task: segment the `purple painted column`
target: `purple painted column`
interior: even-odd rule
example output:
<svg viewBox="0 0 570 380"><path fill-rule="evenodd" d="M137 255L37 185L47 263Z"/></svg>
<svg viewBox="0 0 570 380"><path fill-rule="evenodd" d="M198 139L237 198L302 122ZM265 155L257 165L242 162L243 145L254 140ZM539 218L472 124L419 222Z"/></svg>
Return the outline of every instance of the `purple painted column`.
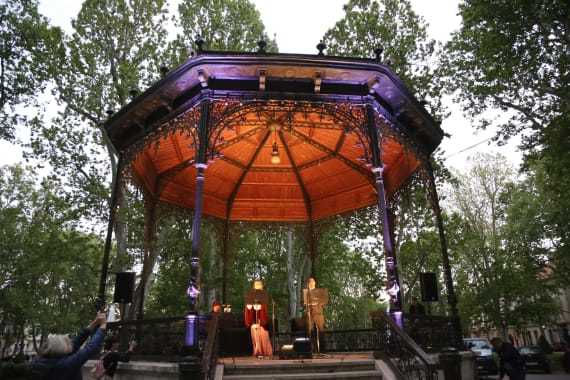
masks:
<svg viewBox="0 0 570 380"><path fill-rule="evenodd" d="M188 347L197 347L198 340L197 331L197 325L198 321L197 314L197 302L200 291L200 231L202 215L204 183L205 179L206 159L206 155L208 140L208 133L210 113L210 106L209 101L204 101L201 106L201 113L199 127L199 140L196 155L196 165L197 173L196 180L194 210L192 230L191 267L190 279L187 290L187 294L189 301L189 313L186 318L186 328L185 345Z"/></svg>
<svg viewBox="0 0 570 380"><path fill-rule="evenodd" d="M379 132L375 122L374 111L371 105L367 105L367 126L372 157L372 168L375 178L375 185L377 193L377 204L383 228L383 237L385 260L387 276L386 289L390 297L389 311L397 324L402 328L401 307L401 293L397 265L397 261L394 252L392 230L392 220L386 198L383 173L383 165L381 157L381 140L379 137Z"/></svg>

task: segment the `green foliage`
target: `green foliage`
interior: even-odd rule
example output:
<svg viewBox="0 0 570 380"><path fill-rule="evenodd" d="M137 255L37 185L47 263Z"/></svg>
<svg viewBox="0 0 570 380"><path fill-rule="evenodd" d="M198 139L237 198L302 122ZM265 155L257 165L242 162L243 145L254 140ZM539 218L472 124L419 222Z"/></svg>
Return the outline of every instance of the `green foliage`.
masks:
<svg viewBox="0 0 570 380"><path fill-rule="evenodd" d="M419 99L424 99L430 103L432 113L440 116L443 112L440 98L441 94L441 87L435 79L435 72L433 63L436 55L436 42L427 36L427 25L423 19L414 12L409 1L395 0L351 0L344 6L345 16L327 31L323 38L328 46L327 53L331 55L336 55L356 57L371 57L375 48L384 48L384 60L406 84Z"/></svg>
<svg viewBox="0 0 570 380"><path fill-rule="evenodd" d="M524 168L531 175L538 175L537 187L548 205L548 212L543 213L544 222L556 235L557 258L556 264L560 271L567 272L570 267L570 216L567 211L570 207L570 199L567 195L570 175L570 150L569 125L570 86L568 74L570 70L570 31L568 25L570 15L567 1L555 0L494 1L488 0L467 1L460 5L460 13L463 19L463 25L446 47L446 54L442 55L441 69L449 92L456 94L466 114L476 121L480 128L485 128L492 123L500 128L496 137L501 143L514 136L520 136L525 160ZM501 118L495 118L497 109L502 111ZM557 199L549 203L548 199Z"/></svg>
<svg viewBox="0 0 570 380"><path fill-rule="evenodd" d="M261 38L267 42L266 52L277 52L277 44L275 39L269 39L259 13L253 4L248 0L200 0L196 1L184 0L178 7L179 18L177 22L182 31L175 44L184 47L193 46L194 38L199 35L205 40L205 49L212 50L247 51L257 51L257 43Z"/></svg>
<svg viewBox="0 0 570 380"><path fill-rule="evenodd" d="M62 36L57 49L53 53L52 69L54 86L53 93L62 106L57 116L51 120L36 119L31 124L31 142L26 157L36 158L49 164L57 176L62 179L75 203L83 205L86 217L92 220L99 217L106 218L107 211L109 168L113 178L116 172L116 156L102 129L102 122L107 118L106 111L120 108L129 102L129 90L145 88L159 78L159 67L164 64L166 47L166 31L163 26L166 16L165 1L143 0L130 1L118 0L85 1L76 19L72 22L74 33L70 36Z"/></svg>
<svg viewBox="0 0 570 380"><path fill-rule="evenodd" d="M501 124L499 137L508 138L526 130L530 133L523 135L525 146L534 147L544 142L544 129L567 110L569 97L568 84L570 31L568 29L569 9L566 1L537 0L509 1L474 0L460 4L460 14L463 20L462 26L447 46L442 65L443 71L448 77L447 86L451 93L457 91L458 97L468 114L477 118L488 110L496 108L505 111L512 111L507 121ZM482 127L488 124L489 118L482 118Z"/></svg>
<svg viewBox="0 0 570 380"><path fill-rule="evenodd" d="M49 53L55 40L59 37L59 29L49 27L46 18L39 14L37 0L5 0L0 3L0 139L13 140L16 125L25 122L26 116L22 111L23 107L31 107L37 104L36 97L43 90L50 75Z"/></svg>
<svg viewBox="0 0 570 380"><path fill-rule="evenodd" d="M381 258L381 249L376 238L379 232L375 209L367 209L350 218L339 220L327 229L319 244L319 256L317 262L317 277L321 286L329 289L329 306L324 310L327 318L327 327L331 329L345 329L369 327L370 320L368 312L386 307L379 301L381 291L384 287L383 262Z"/></svg>
<svg viewBox="0 0 570 380"><path fill-rule="evenodd" d="M551 253L546 239L549 235L537 215L540 205L537 201L536 194L528 182L516 183L512 175L512 169L504 165L505 158L501 156L479 155L474 158L472 168L467 174L459 175L453 190L451 199L455 213L452 217L456 226L455 232L451 234L450 247L455 252L455 275L458 285L460 308L464 320L478 327L482 325L499 328L503 320L512 326L523 327L527 324L546 324L557 314L558 307L555 302L556 287L545 270Z"/></svg>
<svg viewBox="0 0 570 380"><path fill-rule="evenodd" d="M320 240L317 264L317 275L319 286L328 288L331 295L330 305L325 309L328 328L354 328L366 326L368 322L368 312L381 306L375 301L382 285L378 271L377 258L371 250L363 247L349 248L345 242L347 231L339 223L332 225ZM244 308L243 296L251 288L253 279L261 278L275 303L276 317L282 326L288 326L288 307L289 299L287 261L286 234L288 227L270 227L263 229L252 229L239 225L232 228L231 251L228 278L228 301L237 314ZM155 284L150 294L147 315L157 316L182 315L187 311L185 291L188 279L189 267L191 219L176 218L177 232L170 230L161 250L161 261ZM221 264L213 265L207 261L213 242L221 242L218 238L210 239L211 234L215 234L210 224L206 223L206 235L202 241L202 297L208 298L212 290L215 298L221 301ZM302 260L306 258L307 246L302 237L303 228L295 229L295 255ZM308 275L306 266L300 266L294 275L302 288ZM209 311L209 302L202 302L203 311ZM219 259L221 243L218 243L215 252Z"/></svg>
<svg viewBox="0 0 570 380"><path fill-rule="evenodd" d="M81 326L93 312L93 305L102 248L101 242L93 235L84 233L77 221L77 212L69 202L58 194L58 185L48 178L37 184L34 171L17 166L0 168L0 226L0 318L1 322L6 325L38 328L38 333L73 332L74 328Z"/></svg>

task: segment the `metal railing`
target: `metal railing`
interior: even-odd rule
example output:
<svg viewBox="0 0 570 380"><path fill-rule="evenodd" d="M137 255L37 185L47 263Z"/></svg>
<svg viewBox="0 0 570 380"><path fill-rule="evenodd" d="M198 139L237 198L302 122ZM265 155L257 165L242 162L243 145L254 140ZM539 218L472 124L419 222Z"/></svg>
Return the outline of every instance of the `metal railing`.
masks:
<svg viewBox="0 0 570 380"><path fill-rule="evenodd" d="M214 379L218 359L219 347L219 313L213 313L211 318L208 322L207 333L202 359L201 365L203 377L206 380Z"/></svg>
<svg viewBox="0 0 570 380"><path fill-rule="evenodd" d="M136 339L137 345L135 352L131 356L132 360L164 361L171 362L177 362L183 346L183 339L185 328L184 321L184 317L174 317L172 318L149 319L143 320L128 320L109 323L108 328L110 333L119 335L123 347L127 344L129 340Z"/></svg>
<svg viewBox="0 0 570 380"><path fill-rule="evenodd" d="M373 322L373 329L359 329L324 331L320 337L322 352L343 352L372 351L383 354L405 379L430 380L437 380L437 361L432 357L428 356L423 348L408 335L408 331L419 335L414 337L419 343L427 345L428 349L443 345L450 346L449 337L442 333L442 337L437 337L441 343L435 344L435 333L424 336L420 333L436 320L423 320L423 327L418 327L419 319L407 320L407 331L403 331L385 312L374 312L370 314ZM132 356L133 360L160 361L178 362L184 347L184 334L185 330L184 317L153 319L114 322L109 324L110 332L119 333L128 342L129 338L136 337L138 344L135 352ZM220 331L227 327L236 328L240 316L225 315L202 316L198 317L199 347L202 356L201 361L202 373L207 380L213 378L220 350ZM284 344L291 343L298 334L286 333L276 333L276 350ZM449 324L448 320L437 319L437 323L443 328Z"/></svg>
<svg viewBox="0 0 570 380"><path fill-rule="evenodd" d="M441 352L451 347L462 350L463 346L461 337L456 336L453 317L442 316L422 315L412 315L404 314L404 324L405 332L420 346L427 352Z"/></svg>
<svg viewBox="0 0 570 380"><path fill-rule="evenodd" d="M425 351L407 334L398 326L394 322L391 317L382 311L372 312L373 327L378 330L380 339L379 344L380 352L383 352L400 373L401 376L406 379L423 380L436 380L438 377L438 364L434 359L427 355Z"/></svg>

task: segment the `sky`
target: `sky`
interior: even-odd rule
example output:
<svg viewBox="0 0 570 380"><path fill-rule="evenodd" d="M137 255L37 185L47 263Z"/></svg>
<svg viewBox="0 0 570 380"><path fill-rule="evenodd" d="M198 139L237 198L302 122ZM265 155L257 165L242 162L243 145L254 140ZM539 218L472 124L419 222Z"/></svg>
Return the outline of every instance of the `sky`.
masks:
<svg viewBox="0 0 570 380"><path fill-rule="evenodd" d="M317 54L316 46L323 34L343 16L343 4L348 0L252 0L259 11L269 36L276 35L279 52ZM521 163L521 155L516 146L518 141L514 140L506 146L498 148L487 140L495 134L493 128L483 131L476 131L468 120L464 118L458 105L450 98L445 98L445 104L449 109L451 115L442 122L442 129L452 137L444 139L442 147L448 165L459 170L465 170L468 166L467 158L479 152L499 152L506 156L508 161L516 167ZM431 37L442 42L449 40L452 32L460 27L461 19L458 15L458 0L411 0L413 9L429 23L428 31ZM40 4L40 12L49 18L53 24L61 27L68 32L71 30L71 20L80 12L81 0L42 0ZM0 140L0 165L16 163L22 159L21 148ZM25 134L21 132L19 136L25 140Z"/></svg>

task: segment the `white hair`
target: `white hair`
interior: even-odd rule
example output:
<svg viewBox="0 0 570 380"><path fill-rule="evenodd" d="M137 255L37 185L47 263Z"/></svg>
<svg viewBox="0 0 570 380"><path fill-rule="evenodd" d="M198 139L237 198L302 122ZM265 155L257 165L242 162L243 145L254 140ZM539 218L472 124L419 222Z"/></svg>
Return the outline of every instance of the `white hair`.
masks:
<svg viewBox="0 0 570 380"><path fill-rule="evenodd" d="M39 350L39 354L44 357L59 357L64 356L72 352L72 344L70 338L66 335L58 335L50 334L42 345Z"/></svg>

